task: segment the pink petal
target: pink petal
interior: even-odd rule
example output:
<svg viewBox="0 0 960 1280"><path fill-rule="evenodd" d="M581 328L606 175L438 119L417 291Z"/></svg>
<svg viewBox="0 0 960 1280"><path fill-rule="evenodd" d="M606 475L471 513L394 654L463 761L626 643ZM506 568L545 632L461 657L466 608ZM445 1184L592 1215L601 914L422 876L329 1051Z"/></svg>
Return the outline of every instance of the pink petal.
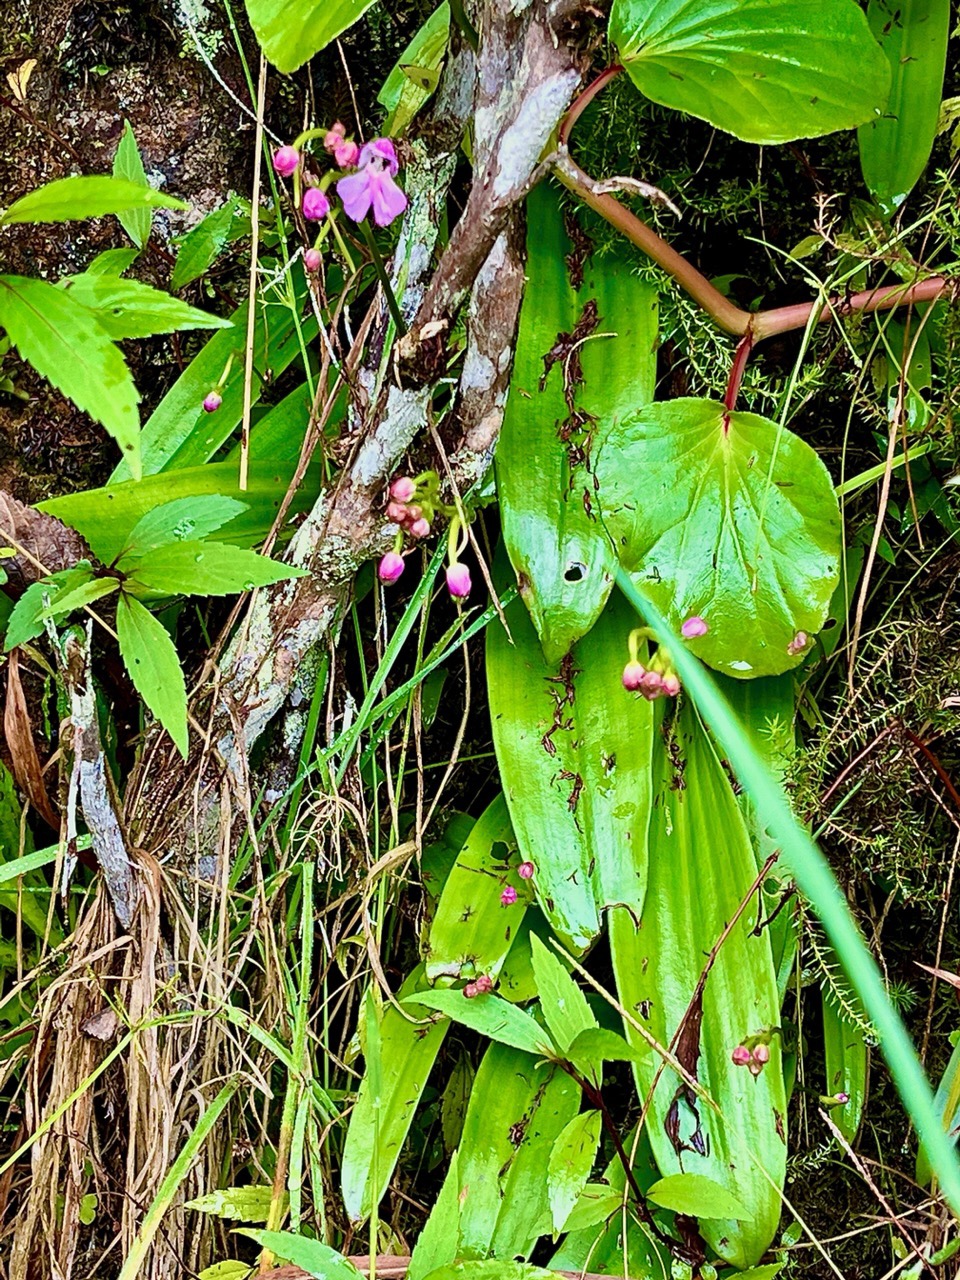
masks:
<svg viewBox="0 0 960 1280"><path fill-rule="evenodd" d="M406 209L408 203L406 195L387 172L377 174L368 169L375 223L381 227L387 226Z"/></svg>
<svg viewBox="0 0 960 1280"><path fill-rule="evenodd" d="M359 223L366 217L371 205L371 176L368 170L362 170L338 181L337 192L349 217Z"/></svg>

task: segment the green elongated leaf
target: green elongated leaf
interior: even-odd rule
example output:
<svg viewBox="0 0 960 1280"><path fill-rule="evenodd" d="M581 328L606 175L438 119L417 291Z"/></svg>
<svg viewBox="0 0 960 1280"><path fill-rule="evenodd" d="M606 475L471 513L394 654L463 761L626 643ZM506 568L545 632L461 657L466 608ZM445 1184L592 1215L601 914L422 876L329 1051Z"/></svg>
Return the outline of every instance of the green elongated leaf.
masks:
<svg viewBox="0 0 960 1280"><path fill-rule="evenodd" d="M121 178L105 176L77 176L55 180L20 198L0 216L0 225L16 223L75 220L141 209L163 208L181 210L190 208L187 204L144 185Z"/></svg>
<svg viewBox="0 0 960 1280"><path fill-rule="evenodd" d="M114 340L146 337L156 334L195 329L232 329L232 321L211 315L146 284L122 279L112 275L84 273L60 281L57 285L75 301L92 312L103 329Z"/></svg>
<svg viewBox="0 0 960 1280"><path fill-rule="evenodd" d="M588 1183L567 1218L564 1227L564 1232L579 1232L593 1228L604 1222L614 1214L622 1214L623 1198L622 1192L600 1183Z"/></svg>
<svg viewBox="0 0 960 1280"><path fill-rule="evenodd" d="M596 1027L581 1031L566 1051L566 1057L581 1073L599 1087L602 1081L602 1065L604 1061L638 1061L642 1056L640 1052L617 1033L605 1028Z"/></svg>
<svg viewBox="0 0 960 1280"><path fill-rule="evenodd" d="M694 5L682 0L614 0L608 32L633 83L648 99L698 117L746 141L770 145L854 127L879 116L891 85L889 68L855 0L702 0Z"/></svg>
<svg viewBox="0 0 960 1280"><path fill-rule="evenodd" d="M139 482L129 481L48 500L37 507L81 532L100 559L109 565L125 550L130 534L138 520L169 498L195 499L217 494L231 498L247 508L221 529L220 540L247 546L261 541L270 529L292 475L293 466L252 463L246 490L240 491L236 464L225 462L148 476ZM310 509L319 493L319 478L312 473L291 502L290 515Z"/></svg>
<svg viewBox="0 0 960 1280"><path fill-rule="evenodd" d="M138 394L123 357L95 316L61 290L39 279L0 275L0 324L25 360L84 411L103 424L123 450L127 467L136 479L140 474Z"/></svg>
<svg viewBox="0 0 960 1280"><path fill-rule="evenodd" d="M358 1225L367 1219L386 1191L427 1081L449 1026L447 1021L439 1021L426 1028L408 1020L392 1005L385 1009L380 1027L380 1086L375 1088L368 1073L362 1079L355 1106L350 1114L341 1165L341 1185L344 1204L351 1222ZM412 994L423 980L423 968L417 967L399 990L401 999Z"/></svg>
<svg viewBox="0 0 960 1280"><path fill-rule="evenodd" d="M60 571L30 585L16 603L8 620L5 637L4 649L5 653L43 633L45 616L54 616L56 602L60 596L71 592L92 580L93 570L89 563L84 561L71 569Z"/></svg>
<svg viewBox="0 0 960 1280"><path fill-rule="evenodd" d="M526 887L515 871L519 861L515 854L516 844L505 800L501 794L492 802L474 826L446 880L431 927L425 953L427 981L432 984L442 979L472 978L483 973L495 979L522 922L528 899ZM507 884L517 889L519 895L516 904L505 908L501 902L501 893Z"/></svg>
<svg viewBox="0 0 960 1280"><path fill-rule="evenodd" d="M778 1036L770 1044L771 1059L757 1078L731 1061L732 1050L748 1036L779 1025L778 993L769 935L753 936L758 914L755 894L722 945L707 977L700 1008L695 1006L675 1050L681 1062L720 1105L722 1118L680 1085L671 1070L663 1071L653 1097L647 1130L662 1173L701 1172L737 1196L751 1211L748 1221L702 1221L701 1234L723 1259L738 1268L755 1264L768 1246L778 1225L786 1159L786 1103ZM654 801L650 824L650 877L647 900L639 930L625 911L614 912L610 924L611 949L620 1000L662 1045L671 1045L694 997L707 955L725 932L756 876L756 859L751 840L725 771L694 711L684 703L669 736L654 752ZM648 1051L633 1067L640 1098L648 1097L660 1060ZM626 1038L642 1050L643 1042L628 1025Z"/></svg>
<svg viewBox="0 0 960 1280"><path fill-rule="evenodd" d="M287 73L294 71L356 22L374 0L245 0L249 20L266 57L279 71Z"/></svg>
<svg viewBox="0 0 960 1280"><path fill-rule="evenodd" d="M957 1117L960 1106L960 1039L955 1044L934 1097L934 1107L941 1119L942 1126L954 1142L956 1141ZM919 1185L925 1187L929 1186L934 1174L926 1147L921 1143L918 1147L916 1162L916 1179ZM833 1114L840 1110L838 1107Z"/></svg>
<svg viewBox="0 0 960 1280"><path fill-rule="evenodd" d="M594 625L611 590L613 554L595 510L591 444L599 422L614 426L626 411L652 399L656 374L657 290L637 280L627 259L608 256L582 264L583 283L574 290L565 260L573 249L564 227L558 196L547 184L541 184L528 196L527 282L507 407L497 448L496 470L505 544L547 659L556 662Z"/></svg>
<svg viewBox="0 0 960 1280"><path fill-rule="evenodd" d="M185 235L180 243L170 283L171 290L177 292L202 275L210 268L230 239L238 208L238 202L235 196L207 215Z"/></svg>
<svg viewBox="0 0 960 1280"><path fill-rule="evenodd" d="M113 177L144 187L149 187L145 170L130 121L126 119L113 164ZM150 207L118 210L118 219L138 250L143 248L149 238L152 224L152 213Z"/></svg>
<svg viewBox="0 0 960 1280"><path fill-rule="evenodd" d="M710 627L706 635L688 642L691 651L708 664L739 679L781 673L803 661L803 647L788 652L799 632L814 636L822 627L839 577L841 544L839 507L828 472L814 450L792 433L753 413L727 413L718 401L681 399L645 407L601 435L596 460L600 506L622 563L679 631L684 619L700 614Z"/></svg>
<svg viewBox="0 0 960 1280"><path fill-rule="evenodd" d="M245 504L226 495L213 494L209 495L173 499L146 512L135 525L127 538L125 550L130 555L142 555L168 544L188 540L202 540L228 523L245 509Z"/></svg>
<svg viewBox="0 0 960 1280"><path fill-rule="evenodd" d="M133 263L139 255L139 249L126 247L105 250L96 256L88 265L86 271L86 275L115 276L121 276Z"/></svg>
<svg viewBox="0 0 960 1280"><path fill-rule="evenodd" d="M273 1196L273 1188L270 1184L230 1187L213 1191L187 1202L185 1208L213 1215L223 1219L251 1222L264 1222L268 1219Z"/></svg>
<svg viewBox="0 0 960 1280"><path fill-rule="evenodd" d="M323 1242L290 1232L243 1228L237 1228L237 1232L256 1241L262 1249L268 1249L274 1254L306 1272L317 1280L359 1280L361 1273L347 1258Z"/></svg>
<svg viewBox="0 0 960 1280"><path fill-rule="evenodd" d="M395 137L403 134L409 124L421 108L429 99L436 86L439 70L445 55L449 37L450 11L448 0L443 1L421 27L406 47L378 93L377 100L388 112L382 131L386 136Z"/></svg>
<svg viewBox="0 0 960 1280"><path fill-rule="evenodd" d="M41 868L56 859L59 849L33 851L33 842L29 824L22 824L22 809L15 781L9 769L0 761L0 885L10 885L0 889L0 905L4 906L39 939L46 937L50 891L45 878L39 873ZM55 945L62 939L62 932L55 914L51 919L50 936ZM20 879L20 886L9 883Z"/></svg>
<svg viewBox="0 0 960 1280"><path fill-rule="evenodd" d="M562 1054L566 1055L582 1031L598 1030L598 1025L583 993L555 953L535 935L531 937L532 964L543 1014L555 1042Z"/></svg>
<svg viewBox="0 0 960 1280"><path fill-rule="evenodd" d="M112 594L120 588L118 579L102 578L81 585L68 592L58 593L56 601L46 613L55 618L65 616Z"/></svg>
<svg viewBox="0 0 960 1280"><path fill-rule="evenodd" d="M470 1058L463 1054L458 1059L450 1073L441 1101L441 1125L445 1150L449 1152L455 1151L459 1143L475 1073Z"/></svg>
<svg viewBox="0 0 960 1280"><path fill-rule="evenodd" d="M558 1137L550 1154L547 1170L548 1191L554 1234L559 1233L586 1185L595 1160L602 1129L601 1113L595 1110L581 1113L572 1119Z"/></svg>
<svg viewBox="0 0 960 1280"><path fill-rule="evenodd" d="M549 939L552 935L549 924L537 906L526 909L522 925L516 931L509 951L500 970L497 990L499 995L515 1004L525 1004L538 995L532 964L531 937L535 933L543 939Z"/></svg>
<svg viewBox="0 0 960 1280"><path fill-rule="evenodd" d="M236 1260L224 1260L202 1270L199 1274L199 1280L248 1280L251 1270L250 1264Z"/></svg>
<svg viewBox="0 0 960 1280"><path fill-rule="evenodd" d="M488 626L486 662L494 745L513 825L523 858L534 863L533 885L539 904L556 932L577 951L587 947L600 929L599 913L604 907L621 903L639 917L644 898L647 869L646 833L651 799L649 776L654 724L651 704L629 696L619 687L633 615L615 595L590 633L581 640L568 660L555 665L546 662L523 603L516 601L506 609L513 645L498 620Z"/></svg>
<svg viewBox="0 0 960 1280"><path fill-rule="evenodd" d="M950 0L871 0L866 11L869 26L887 58L893 83L883 116L863 125L858 132L861 166L866 183L886 214L893 213L907 196L926 167L937 132L951 19Z"/></svg>
<svg viewBox="0 0 960 1280"><path fill-rule="evenodd" d="M726 1188L705 1175L696 1173L679 1173L662 1178L647 1190L646 1195L649 1200L663 1208L693 1217L704 1219L746 1219L752 1216L739 1199Z"/></svg>
<svg viewBox="0 0 960 1280"><path fill-rule="evenodd" d="M416 1241L407 1270L407 1280L422 1280L437 1269L452 1262L457 1257L460 1233L460 1215L458 1163L458 1152L453 1152L447 1173L436 1201Z"/></svg>
<svg viewBox="0 0 960 1280"><path fill-rule="evenodd" d="M147 707L168 732L185 759L188 751L187 709L185 682L176 649L166 629L141 603L124 592L119 596L117 604L117 631L121 656L135 686Z"/></svg>
<svg viewBox="0 0 960 1280"><path fill-rule="evenodd" d="M284 565L253 552L223 543L189 540L158 547L144 555L124 557L119 564L128 574L128 589L152 597L184 595L226 595L250 590L284 580L306 576L304 570Z"/></svg>
<svg viewBox="0 0 960 1280"><path fill-rule="evenodd" d="M557 1280L554 1273L531 1264L496 1260L482 1260L448 1264L430 1273L427 1280Z"/></svg>
<svg viewBox="0 0 960 1280"><path fill-rule="evenodd" d="M402 1003L422 1006L439 1011L448 1017L481 1033L498 1043L540 1056L554 1052L548 1033L529 1015L493 994L483 994L470 999L460 990L441 990L417 993L409 996Z"/></svg>
<svg viewBox="0 0 960 1280"><path fill-rule="evenodd" d="M869 1051L863 1027L845 1017L835 1002L824 988L822 1003L826 1082L825 1094L832 1096L845 1093L849 1098L847 1104L829 1107L831 1118L849 1143L853 1143L860 1126L866 1101L869 1065Z"/></svg>

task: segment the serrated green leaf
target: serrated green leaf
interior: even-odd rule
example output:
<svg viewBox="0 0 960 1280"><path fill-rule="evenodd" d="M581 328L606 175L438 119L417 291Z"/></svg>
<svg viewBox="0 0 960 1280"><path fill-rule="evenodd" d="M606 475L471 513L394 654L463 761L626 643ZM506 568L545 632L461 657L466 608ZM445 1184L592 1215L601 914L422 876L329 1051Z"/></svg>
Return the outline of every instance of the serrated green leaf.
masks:
<svg viewBox="0 0 960 1280"><path fill-rule="evenodd" d="M232 329L232 321L212 315L139 281L130 281L106 274L87 273L62 279L57 286L78 303L92 312L101 326L113 340L139 338L176 331L199 329Z"/></svg>
<svg viewBox="0 0 960 1280"><path fill-rule="evenodd" d="M120 178L105 176L77 176L55 180L20 198L0 216L0 225L16 223L76 220L139 209L161 208L185 210L190 207L183 202L146 186Z"/></svg>
<svg viewBox="0 0 960 1280"><path fill-rule="evenodd" d="M60 289L39 279L0 275L0 322L22 357L74 403L104 425L123 450L126 463L135 478L140 476L138 394L122 355L96 317Z"/></svg>
<svg viewBox="0 0 960 1280"><path fill-rule="evenodd" d="M225 1188L213 1191L185 1203L184 1208L209 1214L224 1219L251 1222L265 1222L268 1218L273 1198L273 1187L269 1184Z"/></svg>
<svg viewBox="0 0 960 1280"><path fill-rule="evenodd" d="M742 679L782 673L804 660L804 650L788 651L798 633L814 636L822 627L840 572L841 537L839 507L829 474L816 452L797 436L758 414L726 411L721 403L700 399L680 399L646 406L603 433L598 441L596 466L600 508L623 565L635 582L667 615L676 632L687 617L700 614L709 626L708 634L687 643L696 656L726 674Z"/></svg>
<svg viewBox="0 0 960 1280"><path fill-rule="evenodd" d="M506 548L548 661L558 661L597 620L611 591L614 556L593 504L592 441L599 422L616 423L624 411L652 398L656 376L657 289L637 280L626 257L590 259L583 265L584 281L576 291L570 281L566 259L573 249L564 226L558 195L544 182L528 196L527 278L509 396L496 456L496 474ZM582 382L575 377L578 364L583 370Z"/></svg>
<svg viewBox="0 0 960 1280"><path fill-rule="evenodd" d="M119 579L101 578L80 585L72 590L58 593L56 600L52 602L49 610L44 610L44 615L56 618L62 617L94 603L118 590L120 586Z"/></svg>
<svg viewBox="0 0 960 1280"><path fill-rule="evenodd" d="M188 540L159 547L141 556L124 556L118 565L128 574L128 589L149 598L183 595L227 595L247 591L280 581L305 576L304 570L284 565L253 552L223 543Z"/></svg>
<svg viewBox="0 0 960 1280"><path fill-rule="evenodd" d="M121 276L133 263L139 257L139 249L126 247L105 250L98 254L88 265L86 269L86 275L113 276Z"/></svg>
<svg viewBox="0 0 960 1280"><path fill-rule="evenodd" d="M565 1232L573 1232L584 1231L606 1221L614 1214L622 1214L623 1200L623 1192L601 1183L588 1183L567 1218L564 1227Z"/></svg>
<svg viewBox="0 0 960 1280"><path fill-rule="evenodd" d="M58 599L63 595L70 594L92 580L93 572L89 562L83 561L73 568L49 575L28 587L13 608L7 623L4 647L6 653L43 633L45 618L54 616Z"/></svg>
<svg viewBox="0 0 960 1280"><path fill-rule="evenodd" d="M601 1112L593 1110L581 1113L571 1120L558 1137L550 1154L547 1170L548 1193L554 1233L558 1233L563 1229L569 1215L586 1185L595 1160L602 1129Z"/></svg>
<svg viewBox="0 0 960 1280"><path fill-rule="evenodd" d="M421 1005L437 1011L499 1043L539 1056L550 1055L555 1052L549 1036L529 1015L493 994L483 994L470 999L460 990L436 990L408 996L404 1002L408 1005Z"/></svg>
<svg viewBox="0 0 960 1280"><path fill-rule="evenodd" d="M924 171L934 143L938 125L951 20L950 0L869 0L867 20L888 61L893 83L883 116L862 126L858 132L861 166L866 183L886 214L892 214L902 203Z"/></svg>
<svg viewBox="0 0 960 1280"><path fill-rule="evenodd" d="M606 1061L636 1061L643 1055L617 1033L605 1028L594 1027L581 1031L566 1052L567 1059L587 1078L599 1087L602 1080L602 1064Z"/></svg>
<svg viewBox="0 0 960 1280"><path fill-rule="evenodd" d="M530 1264L511 1261L491 1260L476 1261L453 1263L429 1273L425 1280L556 1280L555 1273Z"/></svg>
<svg viewBox="0 0 960 1280"><path fill-rule="evenodd" d="M662 1178L647 1190L646 1195L649 1200L663 1208L692 1217L707 1219L723 1219L744 1220L751 1216L750 1212L733 1193L707 1176L695 1173L679 1173Z"/></svg>
<svg viewBox="0 0 960 1280"><path fill-rule="evenodd" d="M437 81L429 84L430 73L437 74L445 55L449 37L450 12L448 0L443 1L420 28L401 54L377 96L377 100L388 113L382 131L386 136L395 137L402 135L421 107L429 100Z"/></svg>
<svg viewBox="0 0 960 1280"><path fill-rule="evenodd" d="M212 494L173 499L146 512L135 525L127 537L125 550L128 555L140 556L170 543L203 540L229 522L246 509L246 504L228 496Z"/></svg>
<svg viewBox="0 0 960 1280"><path fill-rule="evenodd" d="M234 222L238 205L236 197L231 197L227 202L207 215L185 235L180 243L169 287L175 292L180 290L207 271L228 242Z"/></svg>
<svg viewBox="0 0 960 1280"><path fill-rule="evenodd" d="M526 610L518 599L505 611L513 642L497 619L487 629L487 675L494 744L513 827L523 858L534 863L533 885L541 909L562 939L577 951L587 947L600 930L600 911L619 902L639 916L646 888L647 862L646 833L649 815L653 715L651 704L625 694L620 682L634 616L619 595L614 595L591 632L580 641L567 664L547 664Z"/></svg>
<svg viewBox="0 0 960 1280"><path fill-rule="evenodd" d="M555 953L535 935L531 937L532 962L542 1011L553 1038L561 1053L566 1056L581 1032L598 1029L598 1025L583 993Z"/></svg>
<svg viewBox="0 0 960 1280"><path fill-rule="evenodd" d="M484 973L495 979L522 921L529 896L517 873L516 844L505 800L501 795L496 797L473 827L445 882L431 927L425 952L427 981L432 984L441 979L472 978ZM520 895L513 906L504 908L499 897L506 885L517 888Z"/></svg>
<svg viewBox="0 0 960 1280"><path fill-rule="evenodd" d="M187 706L185 681L174 644L165 628L141 603L124 592L119 596L117 604L117 631L121 656L135 686L147 707L168 732L185 759L188 751Z"/></svg>
<svg viewBox="0 0 960 1280"><path fill-rule="evenodd" d="M341 1164L341 1186L344 1205L351 1222L357 1225L365 1221L386 1191L431 1070L449 1027L449 1022L439 1021L426 1028L411 1021L391 1005L385 1009L380 1027L380 1087L376 1088L369 1072L362 1079L356 1102L350 1114ZM423 981L423 968L418 966L405 981L399 993L401 1001Z"/></svg>
<svg viewBox="0 0 960 1280"><path fill-rule="evenodd" d="M272 1231L238 1227L237 1233L255 1240L262 1249L267 1249L284 1260L298 1267L317 1280L359 1280L361 1273L346 1257L321 1241L283 1231Z"/></svg>
<svg viewBox="0 0 960 1280"><path fill-rule="evenodd" d="M143 163L130 122L126 119L117 149L113 166L114 177L145 187L149 186ZM118 219L138 250L143 248L150 236L152 221L152 210L148 207L130 209L118 211Z"/></svg>
<svg viewBox="0 0 960 1280"><path fill-rule="evenodd" d="M891 84L889 68L855 0L698 0L615 0L611 12L609 36L636 87L651 100L702 119L746 141L772 145L854 127L880 115Z"/></svg>
<svg viewBox="0 0 960 1280"><path fill-rule="evenodd" d="M755 893L716 955L703 990L701 1024L689 1023L698 1034L676 1051L720 1108L721 1117L692 1093L678 1093L678 1080L670 1069L663 1071L654 1093L647 1130L662 1173L693 1172L708 1175L750 1207L749 1221L703 1221L700 1232L727 1263L740 1268L755 1264L771 1242L782 1212L779 1193L786 1171L786 1104L779 1037L772 1036L769 1060L758 1077L731 1061L732 1050L747 1037L779 1025L779 999L768 931L752 933L759 916ZM672 1044L694 996L708 954L722 937L757 875L756 855L727 775L692 707L684 700L666 742L659 738L654 758L654 800L650 824L650 878L647 899L639 929L624 911L613 911L610 920L611 953L620 1001L663 1046ZM660 1061L628 1025L624 1035L642 1052L633 1069L640 1099L650 1094Z"/></svg>
<svg viewBox="0 0 960 1280"><path fill-rule="evenodd" d="M374 0L245 0L250 23L267 59L281 72L288 73L295 70L355 23L370 6Z"/></svg>

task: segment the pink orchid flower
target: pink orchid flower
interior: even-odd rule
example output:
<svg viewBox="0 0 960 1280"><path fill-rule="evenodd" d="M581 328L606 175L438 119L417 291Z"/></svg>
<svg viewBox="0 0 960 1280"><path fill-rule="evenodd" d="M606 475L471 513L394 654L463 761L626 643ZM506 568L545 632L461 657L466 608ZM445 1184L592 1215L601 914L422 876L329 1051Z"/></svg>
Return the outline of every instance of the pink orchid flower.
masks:
<svg viewBox="0 0 960 1280"><path fill-rule="evenodd" d="M399 167L393 142L388 139L376 139L363 147L359 155L357 172L342 179L337 183L337 192L348 215L356 222L362 222L372 207L375 223L381 227L387 226L407 208L407 197L393 180Z"/></svg>

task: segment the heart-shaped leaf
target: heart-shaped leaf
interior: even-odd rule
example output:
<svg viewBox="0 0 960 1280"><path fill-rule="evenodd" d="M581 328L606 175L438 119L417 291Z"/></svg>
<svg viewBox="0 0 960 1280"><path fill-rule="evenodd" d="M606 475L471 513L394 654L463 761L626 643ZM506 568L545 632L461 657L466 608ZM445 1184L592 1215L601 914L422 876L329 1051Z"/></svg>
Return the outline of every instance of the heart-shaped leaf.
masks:
<svg viewBox="0 0 960 1280"><path fill-rule="evenodd" d="M663 105L695 115L746 141L773 144L854 127L879 116L885 105L890 83L889 67L868 26L866 18L854 0L697 0L615 0L611 13L609 33L632 80L645 96Z"/></svg>
<svg viewBox="0 0 960 1280"><path fill-rule="evenodd" d="M693 652L711 666L740 679L781 673L803 660L804 640L821 629L840 573L840 514L830 475L814 450L794 434L757 414L726 411L721 403L694 398L647 405L606 431L597 451L596 470L602 514L625 567L678 630L685 619L697 615L707 621L708 633L689 642Z"/></svg>

